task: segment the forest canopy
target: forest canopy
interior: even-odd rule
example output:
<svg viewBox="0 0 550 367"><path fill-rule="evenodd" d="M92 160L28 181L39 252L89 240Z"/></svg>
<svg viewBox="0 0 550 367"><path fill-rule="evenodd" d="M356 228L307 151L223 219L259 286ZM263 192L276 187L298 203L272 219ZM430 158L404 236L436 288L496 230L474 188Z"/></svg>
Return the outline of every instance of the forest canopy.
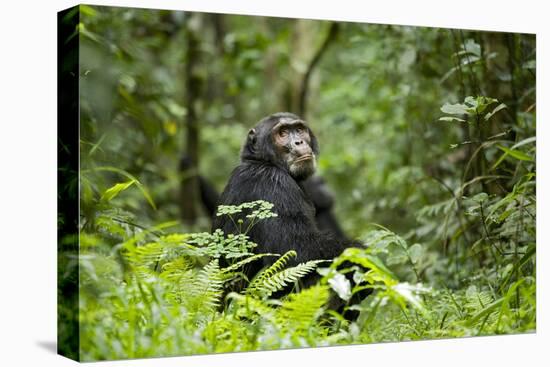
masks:
<svg viewBox="0 0 550 367"><path fill-rule="evenodd" d="M63 240L60 283L69 282L80 265L78 296L80 316L62 309L67 320L79 318L80 330L65 330L67 349L78 332L80 359L94 360L194 354L531 332L536 330L536 52L534 35L479 31L199 13L80 5L66 17L80 16L73 37L79 37L80 73L80 195L79 246L69 239ZM210 230L211 218L200 199L199 176L220 193L239 160L239 153L248 131L263 117L280 110L296 113L308 122L319 139L318 173L326 182L334 198L333 212L346 235L362 242L365 249L349 249L331 263L308 263L295 267L287 266L294 253L281 254L275 265L249 281L241 292L228 292L228 287L246 264L261 258L245 235L232 237ZM327 307L331 294L349 302L354 291L336 266L346 262L354 264L349 270L362 286L374 289L370 297L349 306L361 315L353 322ZM271 296L284 286L293 283L309 272L319 272L322 281L308 289L300 289L280 299ZM255 203L261 211L256 220L269 220L276 212L266 203ZM232 215L248 207L220 207L219 215ZM182 158L191 162L182 168Z"/></svg>

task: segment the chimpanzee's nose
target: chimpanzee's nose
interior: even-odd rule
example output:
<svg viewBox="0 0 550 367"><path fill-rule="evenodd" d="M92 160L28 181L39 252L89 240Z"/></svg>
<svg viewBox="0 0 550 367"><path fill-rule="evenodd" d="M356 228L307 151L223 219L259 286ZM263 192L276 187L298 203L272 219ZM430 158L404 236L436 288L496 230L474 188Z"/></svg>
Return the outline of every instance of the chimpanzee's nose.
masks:
<svg viewBox="0 0 550 367"><path fill-rule="evenodd" d="M303 144L303 140L295 140L294 143L297 147L298 146L302 144Z"/></svg>

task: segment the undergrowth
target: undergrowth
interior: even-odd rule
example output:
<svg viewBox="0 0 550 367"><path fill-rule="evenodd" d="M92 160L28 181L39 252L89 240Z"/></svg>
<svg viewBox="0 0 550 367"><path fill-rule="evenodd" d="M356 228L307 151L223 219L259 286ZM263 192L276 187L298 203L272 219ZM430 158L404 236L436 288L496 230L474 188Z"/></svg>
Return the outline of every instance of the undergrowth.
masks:
<svg viewBox="0 0 550 367"><path fill-rule="evenodd" d="M535 331L535 285L534 202L529 189L532 175L527 175L518 181L511 193L499 199L479 194L461 200L468 216L484 219L482 225L489 232L469 252L494 237L498 242L487 243L499 256L483 259L492 265L469 270L457 285L440 283L455 269L421 243L409 244L406 239L381 226L374 226L364 239L365 248L350 248L332 262L312 261L288 267L288 260L297 254L293 251L283 254L253 254L254 246L245 233L225 236L222 232L189 234L168 232L174 222L147 229L121 223L117 216L132 214L108 209L97 214L97 233L81 233L80 270L80 332L82 360L96 360L227 352L471 336ZM255 220L269 220L274 216L269 203L259 201L243 205L220 207L219 215L231 215L246 210L256 214ZM318 284L292 293L282 298L271 298L272 294L299 281L302 276L315 271L323 275ZM244 277L243 267L265 256L278 256L278 260L251 279ZM339 297L348 303L347 307L359 311L359 319L350 323L329 306L331 297ZM419 216L452 215L454 202L425 208ZM365 288L373 288L373 293L359 303L350 304L353 293ZM247 283L240 292L228 292L228 285L237 280ZM345 272L353 272L354 288L345 276ZM522 236L522 246L514 247L517 236ZM339 264L351 264L343 270ZM227 265L220 266L221 256Z"/></svg>

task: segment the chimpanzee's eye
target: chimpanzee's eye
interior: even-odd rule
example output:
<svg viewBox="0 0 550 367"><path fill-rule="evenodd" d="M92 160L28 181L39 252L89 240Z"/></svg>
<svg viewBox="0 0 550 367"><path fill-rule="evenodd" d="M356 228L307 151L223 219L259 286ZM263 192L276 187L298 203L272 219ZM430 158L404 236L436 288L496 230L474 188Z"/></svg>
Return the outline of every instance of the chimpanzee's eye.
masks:
<svg viewBox="0 0 550 367"><path fill-rule="evenodd" d="M296 131L298 134L303 134L305 131L303 127L298 127L297 126Z"/></svg>
<svg viewBox="0 0 550 367"><path fill-rule="evenodd" d="M288 135L288 130L285 128L281 129L279 131L279 136L284 138L285 137Z"/></svg>

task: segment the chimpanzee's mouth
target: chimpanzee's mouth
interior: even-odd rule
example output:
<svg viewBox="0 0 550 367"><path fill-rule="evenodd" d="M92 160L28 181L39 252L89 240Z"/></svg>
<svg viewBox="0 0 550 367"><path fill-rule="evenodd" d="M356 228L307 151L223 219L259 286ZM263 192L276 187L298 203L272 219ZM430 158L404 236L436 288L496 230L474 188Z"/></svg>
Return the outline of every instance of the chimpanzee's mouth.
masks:
<svg viewBox="0 0 550 367"><path fill-rule="evenodd" d="M313 156L309 154L308 154L301 156L294 161L293 163L298 163L303 161L310 160L314 157Z"/></svg>

